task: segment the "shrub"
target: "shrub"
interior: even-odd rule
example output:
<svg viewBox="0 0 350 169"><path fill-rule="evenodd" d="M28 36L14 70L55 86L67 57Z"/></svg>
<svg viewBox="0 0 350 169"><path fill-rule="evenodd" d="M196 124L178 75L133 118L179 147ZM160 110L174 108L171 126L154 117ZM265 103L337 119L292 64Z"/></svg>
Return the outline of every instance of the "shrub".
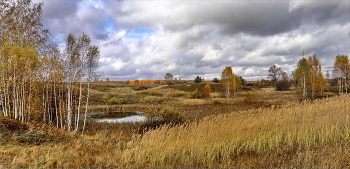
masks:
<svg viewBox="0 0 350 169"><path fill-rule="evenodd" d="M257 98L256 97L255 95L251 94L251 92L249 91L247 91L244 98L243 102L246 104L251 104L255 102Z"/></svg>
<svg viewBox="0 0 350 169"><path fill-rule="evenodd" d="M191 99L192 97L192 95L189 91L186 95L187 100L188 99Z"/></svg>
<svg viewBox="0 0 350 169"><path fill-rule="evenodd" d="M222 104L222 102L223 101L217 99L213 100L213 104L218 105L218 104Z"/></svg>
<svg viewBox="0 0 350 169"><path fill-rule="evenodd" d="M115 104L119 104L122 102L120 100L115 97L111 97L108 101L107 104L111 104L109 105Z"/></svg>
<svg viewBox="0 0 350 169"><path fill-rule="evenodd" d="M290 82L286 80L279 80L281 81L277 81L276 84L276 90L279 91L283 91L291 89L290 88Z"/></svg>
<svg viewBox="0 0 350 169"><path fill-rule="evenodd" d="M211 89L210 84L206 84L203 89L203 94L206 98L207 100L209 96L210 98Z"/></svg>
<svg viewBox="0 0 350 169"><path fill-rule="evenodd" d="M186 97L186 98L197 99L198 98L202 98L202 94L203 95L201 91L200 93L197 87L192 93L188 93Z"/></svg>

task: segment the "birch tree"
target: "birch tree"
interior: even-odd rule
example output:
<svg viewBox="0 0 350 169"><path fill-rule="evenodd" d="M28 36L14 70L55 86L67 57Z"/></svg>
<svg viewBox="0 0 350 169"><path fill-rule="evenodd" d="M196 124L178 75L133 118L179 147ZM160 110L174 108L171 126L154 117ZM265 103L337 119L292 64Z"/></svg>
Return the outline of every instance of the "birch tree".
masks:
<svg viewBox="0 0 350 169"><path fill-rule="evenodd" d="M97 77L98 60L100 55L100 52L97 46L94 45L89 47L86 60L85 61L86 68L87 74L86 72L87 89L86 102L85 109L84 122L83 124L82 135L84 132L86 124L86 120L88 109L90 93L90 84L93 79Z"/></svg>
<svg viewBox="0 0 350 169"><path fill-rule="evenodd" d="M344 89L345 89L345 93L347 93L347 80L350 74L350 65L349 61L348 56L344 55L338 55L335 60L333 70L333 75L338 81L339 89L339 93L340 95L344 93Z"/></svg>
<svg viewBox="0 0 350 169"><path fill-rule="evenodd" d="M77 49L79 52L79 61L77 66L80 66L79 70L79 74L77 80L78 82L79 80L79 91L78 102L77 111L75 119L75 132L77 132L79 127L80 114L82 98L82 83L83 79L82 78L86 75L87 71L86 65L88 58L87 54L89 51L91 39L86 33L82 33L82 34L78 39Z"/></svg>
<svg viewBox="0 0 350 169"><path fill-rule="evenodd" d="M31 96L30 94L34 92L35 88L36 77L36 73L40 64L38 54L35 49L31 46L11 45L4 45L1 53L2 59L4 62L1 66L2 73L1 78L1 86L2 90L1 99L3 103L3 109L4 115L16 119L23 121L27 121L28 116L30 108L30 100Z"/></svg>
<svg viewBox="0 0 350 169"><path fill-rule="evenodd" d="M323 88L324 82L324 78L322 74L322 67L319 60L316 55L315 53L313 56L309 56L308 58L308 62L310 66L310 71L311 89L311 95L313 100L315 96L315 92L322 92L324 87Z"/></svg>
<svg viewBox="0 0 350 169"><path fill-rule="evenodd" d="M65 111L65 107L63 106L64 100L63 93L65 88L63 83L64 77L63 70L63 59L60 50L57 45L50 45L48 49L46 57L47 57L47 63L50 70L49 71L48 83L50 86L51 92L50 97L52 98L51 105L48 103L51 108L50 111L51 116L53 116L53 113L55 118L51 118L51 120L55 120L56 126L61 128L64 129L64 126L63 121L65 116L63 112Z"/></svg>
<svg viewBox="0 0 350 169"><path fill-rule="evenodd" d="M2 44L7 40L11 45L16 44L18 45L31 44L37 49L41 48L45 48L46 43L49 33L48 29L42 29L43 25L41 22L43 12L42 11L43 3L34 3L30 0L2 0L0 3L0 27L1 25L0 34L0 40Z"/></svg>
<svg viewBox="0 0 350 169"><path fill-rule="evenodd" d="M79 131L79 115L85 101L85 113L84 128L88 109L90 83L95 76L100 53L97 46L91 45L90 37L84 33L77 38L71 34L67 37L64 53L61 52L57 45L48 45L46 42L49 34L48 30L42 29L41 16L42 18L42 3L34 3L30 0L0 0L0 7L0 104L1 110L5 116L20 120L24 122L32 120L39 120L63 129ZM82 92L84 83L86 80L88 90L86 95Z"/></svg>
<svg viewBox="0 0 350 169"><path fill-rule="evenodd" d="M33 108L35 103L33 103L35 92L38 90L36 85L37 81L36 76L41 65L40 50L45 48L47 39L49 34L48 30L42 29L41 17L42 17L42 3L32 3L31 0L2 0L0 3L0 59L1 63L0 88L0 102L2 102L4 115L23 121L29 120L31 116L35 112Z"/></svg>
<svg viewBox="0 0 350 169"><path fill-rule="evenodd" d="M231 67L225 67L225 69L223 71L221 75L221 79L220 82L223 86L225 92L226 98L229 98L231 93L231 86L233 85L234 79L234 75Z"/></svg>
<svg viewBox="0 0 350 169"><path fill-rule="evenodd" d="M330 74L328 70L326 73L326 80L328 84L330 80Z"/></svg>
<svg viewBox="0 0 350 169"><path fill-rule="evenodd" d="M307 89L309 85L309 81L311 72L310 70L311 68L309 63L307 59L305 58L301 58L298 63L297 68L295 71L295 79L297 82L298 86L302 88L302 96L305 98L307 98Z"/></svg>
<svg viewBox="0 0 350 169"><path fill-rule="evenodd" d="M233 82L231 86L232 86L232 91L234 94L235 97L239 91L240 90L242 89L244 78L243 80L241 76L234 75Z"/></svg>
<svg viewBox="0 0 350 169"><path fill-rule="evenodd" d="M80 56L77 41L74 35L73 34L69 34L66 41L66 51L65 61L64 66L65 64L64 73L65 81L67 88L67 129L69 132L72 128L73 112L74 105L73 107L73 93L75 82L77 81L80 71Z"/></svg>
<svg viewBox="0 0 350 169"><path fill-rule="evenodd" d="M203 89L203 94L206 98L207 100L210 96L211 90L211 88L210 84L206 84Z"/></svg>

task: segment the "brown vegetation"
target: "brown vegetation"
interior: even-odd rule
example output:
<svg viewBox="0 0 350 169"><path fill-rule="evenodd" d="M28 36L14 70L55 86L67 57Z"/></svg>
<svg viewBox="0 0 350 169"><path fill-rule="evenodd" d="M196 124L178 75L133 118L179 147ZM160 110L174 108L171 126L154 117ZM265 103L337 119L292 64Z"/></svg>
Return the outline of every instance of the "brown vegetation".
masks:
<svg viewBox="0 0 350 169"><path fill-rule="evenodd" d="M28 0L15 1L3 0L0 6L0 17L2 21L0 32L0 139L1 143L0 168L175 168L249 168L284 168L288 167L299 168L350 168L350 140L349 109L350 95L348 95L349 63L348 56L338 55L334 64L333 79L329 79L330 74L326 74L327 80L323 76L320 63L316 55L300 59L291 81L285 72L275 65L269 69L271 81L250 82L244 86L246 81L241 77L234 74L231 67L225 67L221 75L220 83L202 83L203 79L197 76L194 84L173 77L172 73L166 73L164 80L139 80L119 82L111 81L96 84L98 60L100 53L99 48L91 43L89 35L82 33L79 37L69 34L66 40L66 48L62 50L56 45L47 44L49 32L44 30L41 21L43 3L36 4ZM100 123L87 119L87 114L99 111L143 111L148 113L146 122L113 124L107 123ZM270 88L270 82L280 91ZM318 96L327 98L317 100ZM294 85L290 89L290 81ZM337 94L342 95L331 98Z"/></svg>
<svg viewBox="0 0 350 169"><path fill-rule="evenodd" d="M152 168L175 167L183 168L222 167L233 167L237 168L250 167L260 168L281 167L294 167L319 168L332 167L339 168L349 167L350 163L349 144L349 116L348 118L350 96L348 95L309 102L294 102L298 97L294 91L276 91L272 88L263 88L259 90L253 88L248 93L240 92L236 97L229 100L220 97L207 100L203 99L186 99L182 96L174 100L169 100L164 104L156 104L149 102L118 105L94 105L94 110L135 110L155 113L153 117L166 117L178 125L166 125L157 129L147 131L146 128L154 128L157 124L127 123L115 124L88 122L84 136L61 130L51 126L39 123L31 123L25 124L12 119L1 117L1 123L2 138L1 143L2 149L0 162L4 168L35 167L56 168L94 168L111 167L115 168L126 167L148 167ZM150 88L145 91L130 91L130 95L147 98L156 91L160 93L170 93L163 95L153 95L154 98L171 98L172 89L163 87ZM92 97L96 93L113 95L117 93L124 96L129 94L118 92L126 88L115 85L109 88L107 92L92 90ZM174 85L174 93L181 92L177 89L182 87ZM176 116L165 116L176 113L180 119L173 118ZM189 100L202 101L189 104ZM249 98L255 100L247 105Z"/></svg>

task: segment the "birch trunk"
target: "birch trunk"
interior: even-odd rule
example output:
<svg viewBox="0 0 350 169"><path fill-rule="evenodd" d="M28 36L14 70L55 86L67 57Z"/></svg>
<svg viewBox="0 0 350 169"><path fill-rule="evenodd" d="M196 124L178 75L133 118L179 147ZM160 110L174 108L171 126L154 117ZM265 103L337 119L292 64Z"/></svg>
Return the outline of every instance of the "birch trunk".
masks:
<svg viewBox="0 0 350 169"><path fill-rule="evenodd" d="M304 75L303 82L303 97L306 98L306 78Z"/></svg>
<svg viewBox="0 0 350 169"><path fill-rule="evenodd" d="M57 100L56 85L55 81L54 84L53 88L54 92L54 100L55 108L56 122L56 127L59 128L59 118L58 113Z"/></svg>
<svg viewBox="0 0 350 169"><path fill-rule="evenodd" d="M78 107L76 121L75 128L75 132L77 132L79 127L80 112L81 106L82 92L82 83L80 82L79 90L79 94Z"/></svg>
<svg viewBox="0 0 350 169"><path fill-rule="evenodd" d="M89 102L90 88L90 82L88 82L87 90L86 103L85 108L84 121L82 130L82 134L84 134L85 127L86 125L86 121L88 109Z"/></svg>
<svg viewBox="0 0 350 169"><path fill-rule="evenodd" d="M345 90L346 95L348 93L347 88L347 80L346 76L344 80L345 86L344 84Z"/></svg>
<svg viewBox="0 0 350 169"><path fill-rule="evenodd" d="M67 130L69 131L71 130L72 118L72 107L71 103L72 105L71 100L71 88L69 83L67 94Z"/></svg>

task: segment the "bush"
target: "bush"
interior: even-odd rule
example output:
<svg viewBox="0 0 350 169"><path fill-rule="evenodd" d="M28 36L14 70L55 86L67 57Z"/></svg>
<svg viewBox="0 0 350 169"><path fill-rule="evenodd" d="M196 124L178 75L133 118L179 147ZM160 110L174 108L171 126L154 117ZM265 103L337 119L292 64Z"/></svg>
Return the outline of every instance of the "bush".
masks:
<svg viewBox="0 0 350 169"><path fill-rule="evenodd" d="M276 84L276 90L279 91L283 91L291 89L290 88L290 82L289 81L281 80L279 81L277 81Z"/></svg>
<svg viewBox="0 0 350 169"><path fill-rule="evenodd" d="M199 92L198 88L196 88L192 93L188 93L186 96L187 99L193 99L202 98L202 92Z"/></svg>
<svg viewBox="0 0 350 169"><path fill-rule="evenodd" d="M107 104L111 104L109 105L115 104L119 104L122 102L120 100L115 97L110 98L107 102Z"/></svg>
<svg viewBox="0 0 350 169"><path fill-rule="evenodd" d="M213 100L213 104L218 105L218 104L222 104L222 102L223 101L217 99Z"/></svg>
<svg viewBox="0 0 350 169"><path fill-rule="evenodd" d="M192 97L192 95L189 91L186 95L187 100L188 99L191 99Z"/></svg>
<svg viewBox="0 0 350 169"><path fill-rule="evenodd" d="M250 104L254 103L257 99L258 98L254 95L250 93L252 92L248 91L247 91L244 98L243 102L246 104Z"/></svg>

